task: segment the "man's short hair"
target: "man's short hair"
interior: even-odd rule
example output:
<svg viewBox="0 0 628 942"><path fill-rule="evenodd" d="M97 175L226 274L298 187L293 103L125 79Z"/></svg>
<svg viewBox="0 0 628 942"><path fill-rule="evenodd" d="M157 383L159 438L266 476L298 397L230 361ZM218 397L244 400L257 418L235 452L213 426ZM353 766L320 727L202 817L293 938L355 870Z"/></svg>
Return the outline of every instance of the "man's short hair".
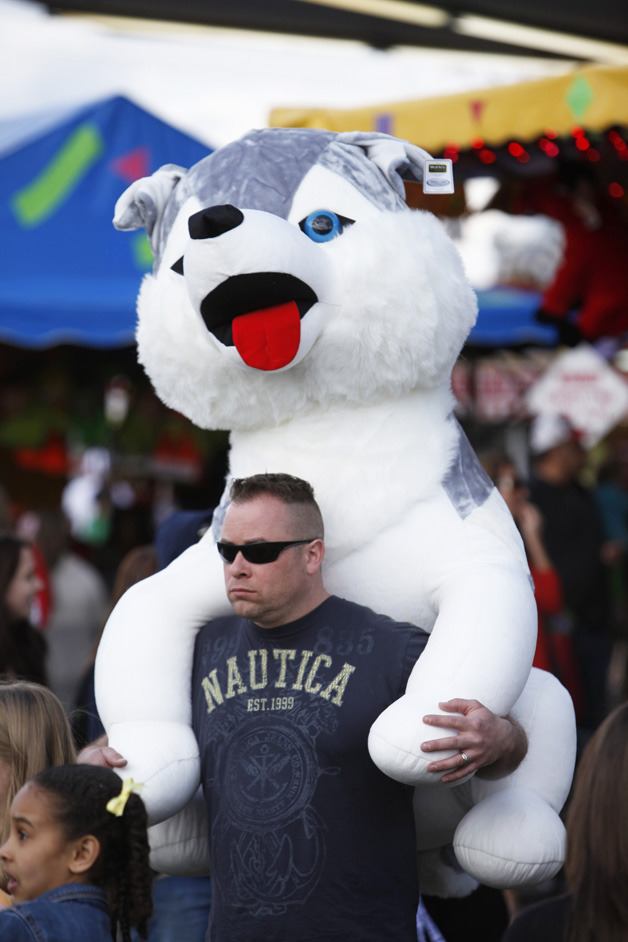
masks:
<svg viewBox="0 0 628 942"><path fill-rule="evenodd" d="M276 498L286 504L294 507L305 526L314 527L312 538L318 537L322 538L324 533L322 515L314 495L314 491L310 483L300 478L284 473L261 473L243 478L236 478L231 482L230 493L231 501L235 503L244 503L260 496L268 495Z"/></svg>

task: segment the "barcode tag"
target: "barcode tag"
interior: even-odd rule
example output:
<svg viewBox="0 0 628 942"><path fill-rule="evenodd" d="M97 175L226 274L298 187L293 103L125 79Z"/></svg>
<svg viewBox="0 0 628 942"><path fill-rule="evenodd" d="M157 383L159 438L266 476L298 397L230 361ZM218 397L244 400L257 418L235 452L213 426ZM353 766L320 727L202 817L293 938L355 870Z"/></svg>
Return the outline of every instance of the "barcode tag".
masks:
<svg viewBox="0 0 628 942"><path fill-rule="evenodd" d="M451 159L444 158L427 161L424 166L423 185L423 192L434 194L450 194L454 192L453 168Z"/></svg>

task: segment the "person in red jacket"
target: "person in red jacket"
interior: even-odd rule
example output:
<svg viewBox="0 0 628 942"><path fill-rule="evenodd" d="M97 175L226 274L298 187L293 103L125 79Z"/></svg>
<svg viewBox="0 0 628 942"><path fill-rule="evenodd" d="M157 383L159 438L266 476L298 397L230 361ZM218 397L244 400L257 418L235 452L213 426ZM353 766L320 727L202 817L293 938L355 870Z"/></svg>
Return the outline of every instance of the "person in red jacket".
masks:
<svg viewBox="0 0 628 942"><path fill-rule="evenodd" d="M628 333L628 223L618 208L602 191L590 166L578 161L560 161L555 175L529 180L520 180L505 184L491 201L491 207L515 214L539 213L561 222L565 233L565 246L563 258L550 285L545 289L536 318L539 322L557 327L559 341L570 346L584 340L591 342L603 337L619 338Z"/></svg>

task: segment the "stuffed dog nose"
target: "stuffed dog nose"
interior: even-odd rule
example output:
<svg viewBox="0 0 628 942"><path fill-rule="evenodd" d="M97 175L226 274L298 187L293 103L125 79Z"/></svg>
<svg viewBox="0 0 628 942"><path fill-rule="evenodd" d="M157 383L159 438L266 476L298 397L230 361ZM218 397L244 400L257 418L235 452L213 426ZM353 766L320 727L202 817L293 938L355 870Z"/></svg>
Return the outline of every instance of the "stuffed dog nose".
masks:
<svg viewBox="0 0 628 942"><path fill-rule="evenodd" d="M191 238L195 240L201 240L217 237L239 226L244 221L244 216L240 210L229 204L224 204L206 208L192 215L188 221L188 227Z"/></svg>

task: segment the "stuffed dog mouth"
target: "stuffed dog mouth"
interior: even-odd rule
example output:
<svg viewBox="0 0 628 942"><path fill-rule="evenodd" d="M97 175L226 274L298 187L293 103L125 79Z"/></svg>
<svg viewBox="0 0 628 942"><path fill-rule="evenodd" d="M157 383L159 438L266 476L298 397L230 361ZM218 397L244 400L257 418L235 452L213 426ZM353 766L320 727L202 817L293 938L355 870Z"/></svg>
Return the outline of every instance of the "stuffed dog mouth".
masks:
<svg viewBox="0 0 628 942"><path fill-rule="evenodd" d="M235 346L242 359L247 365L260 370L275 370L289 364L297 354L301 336L300 320L319 299L312 288L295 276L283 273L259 272L229 277L209 293L202 301L200 311L207 329L225 346Z"/></svg>

